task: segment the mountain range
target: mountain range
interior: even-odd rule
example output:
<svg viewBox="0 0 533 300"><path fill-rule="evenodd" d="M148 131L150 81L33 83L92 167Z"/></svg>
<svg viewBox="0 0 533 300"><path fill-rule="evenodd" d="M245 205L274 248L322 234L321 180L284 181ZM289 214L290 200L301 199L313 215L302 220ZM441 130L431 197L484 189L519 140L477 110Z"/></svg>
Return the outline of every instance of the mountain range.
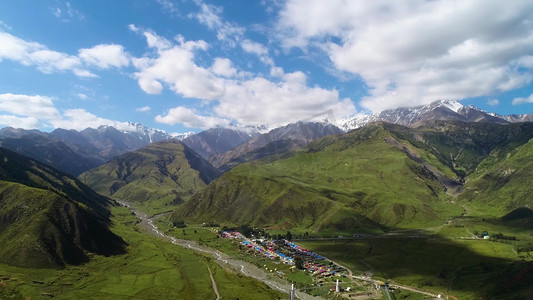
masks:
<svg viewBox="0 0 533 300"><path fill-rule="evenodd" d="M404 108L337 121L298 122L264 132L257 128L214 128L178 139L164 133L150 130L140 125L129 131L108 127L78 131L58 129L50 133L9 128L0 129L0 144L32 157L31 159L0 147L0 244L0 263L24 267L55 268L87 262L96 255L114 255L130 250L121 238L109 230L112 218L110 211L116 200L128 202L149 215L168 212L171 223L184 224L215 223L231 227L247 225L277 232L309 233L320 236L345 236L387 233L386 238L407 232L422 243L436 239L458 248L459 235L489 229L494 236L509 239L468 244L472 249L486 245L504 253L494 252L499 261L489 276L509 278L532 272L524 269L530 262L513 264L514 260L505 261L503 254L517 259L529 256L530 232L533 227L533 190L529 181L533 174L533 123L530 115L500 116L452 101L440 101L424 107ZM448 264L427 273L433 278L449 278L446 272L478 281L485 277L487 265L483 262L460 269ZM528 294L529 281L520 281L516 293ZM349 255L346 249L333 245L341 255ZM481 295L490 294L493 288L480 288ZM395 269L402 276L411 270ZM494 289L502 295L510 293L499 288ZM343 239L342 244L354 243L352 239ZM79 174L77 179L66 173ZM369 238L370 253L374 246ZM472 268L481 268L471 274Z"/></svg>
<svg viewBox="0 0 533 300"><path fill-rule="evenodd" d="M473 106L465 106L457 101L451 100L440 100L427 105L412 107L406 107L388 110L373 114L361 114L331 122L346 132L366 125L371 123L380 121L395 124L413 127L428 121L437 120L454 120L466 122L500 123L505 124L505 123L528 122L533 121L533 114L513 115L504 116L484 111Z"/></svg>
<svg viewBox="0 0 533 300"><path fill-rule="evenodd" d="M455 121L429 121L415 128L381 122L373 123L342 135L330 135L312 142L301 150L284 155L274 155L237 166L194 195L190 200L177 208L173 215L173 219L195 222L215 221L275 228L301 228L315 231L352 233L357 230L373 232L390 228L418 228L440 222L445 218L460 214L461 206L452 199L480 204L487 202L492 204L484 210L487 216L500 217L522 207L531 207L531 187L523 181L532 175L533 164L525 158L532 152L533 123L502 124L498 123L478 123Z"/></svg>
<svg viewBox="0 0 533 300"><path fill-rule="evenodd" d="M88 128L80 132L73 130L57 129L49 133L33 130L26 130L7 127L0 130L0 146L22 154L76 176L105 162L118 155L138 149L151 143L172 138L171 136L162 131L151 129L139 124L130 123L127 130L119 130L110 126L101 126L96 129Z"/></svg>

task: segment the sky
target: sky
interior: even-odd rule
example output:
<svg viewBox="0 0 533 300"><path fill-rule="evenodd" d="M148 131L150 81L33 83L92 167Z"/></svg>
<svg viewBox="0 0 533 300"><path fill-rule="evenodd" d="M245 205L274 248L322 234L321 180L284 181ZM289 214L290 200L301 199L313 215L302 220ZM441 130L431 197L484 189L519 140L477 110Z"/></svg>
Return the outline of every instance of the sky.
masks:
<svg viewBox="0 0 533 300"><path fill-rule="evenodd" d="M0 2L0 126L49 131L58 128L81 130L102 125L127 129L126 122L133 122L172 133L195 132L212 127L236 124L244 126L276 126L326 115L335 119L401 107L423 105L438 100L453 100L499 114L533 113L533 1L451 0L418 1L296 0L134 0L110 1L19 0Z"/></svg>

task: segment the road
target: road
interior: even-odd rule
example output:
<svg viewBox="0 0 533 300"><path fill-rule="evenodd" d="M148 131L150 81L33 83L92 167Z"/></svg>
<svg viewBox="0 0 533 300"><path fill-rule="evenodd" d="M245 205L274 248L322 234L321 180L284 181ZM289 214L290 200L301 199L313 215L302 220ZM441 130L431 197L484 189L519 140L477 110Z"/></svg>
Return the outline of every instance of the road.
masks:
<svg viewBox="0 0 533 300"><path fill-rule="evenodd" d="M215 293L217 297L216 300L222 299L221 298L221 297L218 290L217 285L210 268L206 264L207 269L208 269L214 292Z"/></svg>
<svg viewBox="0 0 533 300"><path fill-rule="evenodd" d="M282 281L273 278L267 273L261 269L250 263L233 258L222 252L213 248L201 245L194 241L178 239L174 237L164 234L154 223L154 219L157 215L151 218L149 218L147 214L138 210L129 204L121 201L117 201L122 205L130 209L141 221L139 224L148 232L161 238L167 240L176 245L196 251L213 257L218 264L223 267L228 267L244 275L263 282L273 289L280 291L288 295L291 289L291 284L286 281ZM296 289L296 298L304 300L310 300L323 299L321 298L312 296Z"/></svg>
<svg viewBox="0 0 533 300"><path fill-rule="evenodd" d="M183 240L164 234L153 222L160 214L155 215L151 218L144 212L139 211L127 203L118 202L127 207L141 220L140 224L146 228L148 232L167 240L176 245L209 255L214 258L217 263L222 266L228 266L244 275L263 282L272 288L285 293L289 294L291 288L291 284L287 282L282 282L272 279L270 275L254 265L231 257L224 253L216 249L201 245L194 241L190 240ZM325 259L347 270L349 278L366 281L375 284L379 285L382 281L373 279L371 277L355 276L352 270L333 260L326 258ZM395 288L402 289L434 298L437 298L437 295L417 289L414 287L396 284L389 285ZM297 290L295 295L299 299L306 300L323 299L319 297L315 297ZM215 281L208 267L213 286L217 299L221 298L218 292ZM423 236L415 235L411 238L420 238ZM449 297L456 299L455 297L450 295Z"/></svg>

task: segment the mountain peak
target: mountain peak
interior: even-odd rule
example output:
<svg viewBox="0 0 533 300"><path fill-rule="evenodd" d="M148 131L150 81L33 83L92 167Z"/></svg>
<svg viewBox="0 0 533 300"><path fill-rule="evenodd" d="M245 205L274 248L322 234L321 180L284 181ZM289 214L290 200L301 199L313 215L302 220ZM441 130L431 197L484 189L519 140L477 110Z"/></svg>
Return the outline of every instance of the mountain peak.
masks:
<svg viewBox="0 0 533 300"><path fill-rule="evenodd" d="M461 103L455 100L439 100L427 105L430 107L435 107L433 108L439 107L443 107L447 108L456 113L465 106L461 104Z"/></svg>
<svg viewBox="0 0 533 300"><path fill-rule="evenodd" d="M352 117L339 120L334 124L345 131L349 131L366 125L370 123L380 121L407 126L417 126L427 121L442 120L457 120L467 122L483 122L498 123L521 122L528 120L533 120L533 116L529 115L516 117L506 116L502 116L484 111L472 105L466 106L455 100L438 100L427 105L423 105L414 107L403 107L395 109L386 110L378 113L370 114L359 114Z"/></svg>

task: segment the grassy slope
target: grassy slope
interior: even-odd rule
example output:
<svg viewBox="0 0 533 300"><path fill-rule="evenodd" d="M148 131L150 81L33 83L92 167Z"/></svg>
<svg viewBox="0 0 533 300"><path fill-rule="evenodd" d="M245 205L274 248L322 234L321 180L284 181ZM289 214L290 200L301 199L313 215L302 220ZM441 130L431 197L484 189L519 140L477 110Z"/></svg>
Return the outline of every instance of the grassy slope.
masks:
<svg viewBox="0 0 533 300"><path fill-rule="evenodd" d="M110 257L94 256L89 263L78 266L70 266L63 270L47 269L33 269L19 268L0 264L0 297L10 292L34 299L38 299L48 295L53 295L58 299L214 299L215 295L212 288L208 267L212 271L220 293L224 299L276 299L284 296L270 289L264 284L221 267L208 258L141 232L135 224L136 220L127 209L120 207L113 208L114 220L113 231L124 238L129 245L126 254Z"/></svg>
<svg viewBox="0 0 533 300"><path fill-rule="evenodd" d="M61 267L67 264L78 264L88 261L90 252L106 255L123 253L124 244L122 240L107 229L110 223L108 206L112 203L109 199L97 194L75 179L54 169L7 150L0 148L0 245L0 261L18 266L41 267Z"/></svg>
<svg viewBox="0 0 533 300"><path fill-rule="evenodd" d="M0 216L0 244L4 246L0 247L0 262L8 263L14 265L32 267L58 267L67 264L76 264L87 262L89 258L86 251L107 255L122 253L124 245L121 239L109 231L107 225L95 217L93 213L86 208L66 198L46 190L29 187L15 183L0 181L0 202L2 209Z"/></svg>
<svg viewBox="0 0 533 300"><path fill-rule="evenodd" d="M139 150L122 155L99 167L81 174L79 179L101 194L115 198L133 202L144 210L150 213L155 213L172 209L173 205L181 203L186 200L199 189L205 187L207 182L219 175L217 171L178 141L170 141L152 144Z"/></svg>
<svg viewBox="0 0 533 300"><path fill-rule="evenodd" d="M498 159L504 158L507 153L515 148L528 142L533 136L533 123L517 123L504 125L488 123L471 123L447 121L435 121L426 124L418 128L409 128L397 125L387 124L387 127L398 136L409 141L418 147L427 149L444 164L453 170L459 175L463 177L475 172L479 167L480 163L487 158Z"/></svg>
<svg viewBox="0 0 533 300"><path fill-rule="evenodd" d="M507 153L503 158L499 159L492 156L484 160L479 167L479 171L471 175L468 179L467 189L460 197L462 200L471 202L471 206L475 208L472 213L479 216L483 215L497 217L501 217L515 209L525 206L533 209L533 186L530 179L533 172L533 139L527 143Z"/></svg>
<svg viewBox="0 0 533 300"><path fill-rule="evenodd" d="M303 241L299 243L304 246L343 264L355 271L372 269L375 277L385 280L413 286L436 293L448 293L460 299L527 299L518 296L531 295L533 283L533 263L520 260L514 253L510 245L483 240L472 240L452 241L438 237L417 239L395 238L368 239L329 241Z"/></svg>
<svg viewBox="0 0 533 300"><path fill-rule="evenodd" d="M303 227L318 231L349 233L368 230L373 231L379 230L380 225L413 228L437 224L448 215L458 213L457 207L445 201L444 188L427 171L422 165L412 160L401 149L384 140L391 137L380 123L339 137L327 137L309 145L309 151L297 153L285 159L272 158L239 166L214 182L203 192L196 195L174 213L173 219L186 219L194 221L214 220L220 222L229 221L235 224L249 223L260 226ZM427 157L432 155L420 149L418 155ZM408 143L400 141L407 147L417 150ZM438 166L442 169L447 169L442 165ZM448 174L454 174L448 169Z"/></svg>

